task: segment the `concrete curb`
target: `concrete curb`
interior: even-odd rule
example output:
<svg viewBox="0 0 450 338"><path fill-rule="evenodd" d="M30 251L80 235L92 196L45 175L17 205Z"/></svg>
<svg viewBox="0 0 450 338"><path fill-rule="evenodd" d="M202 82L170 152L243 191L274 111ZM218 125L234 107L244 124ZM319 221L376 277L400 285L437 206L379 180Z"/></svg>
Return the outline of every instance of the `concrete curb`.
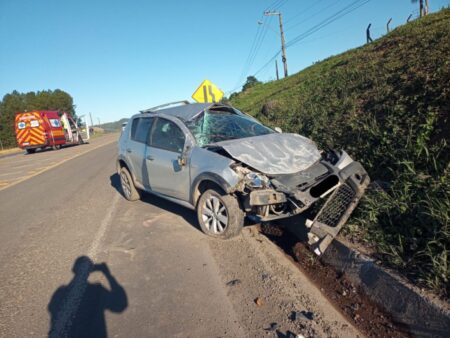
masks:
<svg viewBox="0 0 450 338"><path fill-rule="evenodd" d="M343 243L335 239L321 258L323 262L333 267L340 272L344 273L348 279L356 285L361 287L369 298L384 309L393 316L394 320L403 325L414 335L430 337L450 337L450 313L439 306L419 293L416 287L409 286L398 277L376 264L374 260L361 254L355 250L348 247Z"/></svg>

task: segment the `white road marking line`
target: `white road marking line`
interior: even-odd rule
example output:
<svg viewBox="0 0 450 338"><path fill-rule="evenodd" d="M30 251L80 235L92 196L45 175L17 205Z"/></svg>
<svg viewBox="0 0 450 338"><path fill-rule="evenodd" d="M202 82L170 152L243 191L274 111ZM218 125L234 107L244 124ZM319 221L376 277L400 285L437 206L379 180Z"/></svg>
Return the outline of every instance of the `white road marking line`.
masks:
<svg viewBox="0 0 450 338"><path fill-rule="evenodd" d="M67 337L70 332L72 321L79 307L88 283L88 277L90 273L91 264L85 261L84 261L80 267L77 276L74 280L73 286L70 290L65 299L60 311L57 315L57 319L52 330L49 334L49 338ZM113 217L120 195L116 193L109 208L108 209L87 252L87 256L95 263L98 252L99 246Z"/></svg>

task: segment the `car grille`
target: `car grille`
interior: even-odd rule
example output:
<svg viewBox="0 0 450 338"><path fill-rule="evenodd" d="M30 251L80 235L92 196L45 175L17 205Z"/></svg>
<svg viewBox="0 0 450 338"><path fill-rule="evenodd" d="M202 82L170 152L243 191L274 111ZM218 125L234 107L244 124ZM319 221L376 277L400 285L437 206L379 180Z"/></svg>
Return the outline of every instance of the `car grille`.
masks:
<svg viewBox="0 0 450 338"><path fill-rule="evenodd" d="M338 226L341 220L350 206L354 199L356 194L351 187L347 184L343 184L337 188L330 197L324 206L317 215L316 220L321 223L325 224L331 227L335 227Z"/></svg>

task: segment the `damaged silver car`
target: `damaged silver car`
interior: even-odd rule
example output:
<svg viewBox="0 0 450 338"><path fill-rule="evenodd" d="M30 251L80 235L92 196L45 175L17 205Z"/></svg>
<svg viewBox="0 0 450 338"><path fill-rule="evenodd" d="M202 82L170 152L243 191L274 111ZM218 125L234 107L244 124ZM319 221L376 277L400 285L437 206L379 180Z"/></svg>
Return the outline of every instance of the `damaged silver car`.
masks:
<svg viewBox="0 0 450 338"><path fill-rule="evenodd" d="M201 229L208 235L224 239L236 236L242 229L245 217L261 222L270 221L293 216L308 211L307 221L309 245L318 256L326 249L348 218L363 194L369 182L369 178L364 168L344 151L320 151L313 141L300 135L273 130L252 117L228 105L214 103L194 104L184 101L145 110L131 118L122 133L118 143L119 149L117 167L124 196L129 200L139 200L141 191L149 192L196 210Z"/></svg>

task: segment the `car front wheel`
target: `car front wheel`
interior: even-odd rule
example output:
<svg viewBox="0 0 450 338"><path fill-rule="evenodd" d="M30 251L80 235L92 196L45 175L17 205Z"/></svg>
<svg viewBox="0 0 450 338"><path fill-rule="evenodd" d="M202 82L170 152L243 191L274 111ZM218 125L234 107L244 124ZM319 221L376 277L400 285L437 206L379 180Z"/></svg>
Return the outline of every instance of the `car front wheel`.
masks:
<svg viewBox="0 0 450 338"><path fill-rule="evenodd" d="M135 188L131 175L127 169L128 168L122 167L119 172L122 190L123 193L125 198L130 201L135 201L139 199L140 199L140 195L137 189Z"/></svg>
<svg viewBox="0 0 450 338"><path fill-rule="evenodd" d="M210 236L225 239L233 237L239 234L243 226L244 220L244 214L240 207L236 197L229 195L223 195L214 190L211 189L204 192L201 196L197 204L197 215L200 226L203 232Z"/></svg>

